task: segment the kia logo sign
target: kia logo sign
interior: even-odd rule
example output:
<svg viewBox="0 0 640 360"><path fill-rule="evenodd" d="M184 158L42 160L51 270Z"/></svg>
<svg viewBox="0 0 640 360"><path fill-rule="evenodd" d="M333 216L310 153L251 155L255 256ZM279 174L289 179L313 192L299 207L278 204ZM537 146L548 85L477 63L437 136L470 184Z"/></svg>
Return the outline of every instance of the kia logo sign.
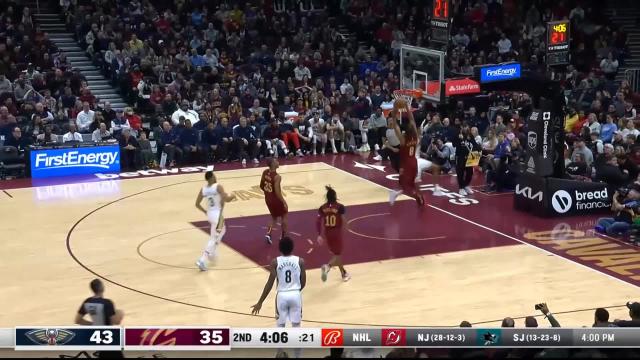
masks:
<svg viewBox="0 0 640 360"><path fill-rule="evenodd" d="M467 78L462 79L456 79L446 80L445 85L445 95L448 96L470 94L476 94L480 92L480 87L479 83L474 80Z"/></svg>
<svg viewBox="0 0 640 360"><path fill-rule="evenodd" d="M573 203L572 197L567 191L563 190L558 190L553 194L552 199L552 206L555 211L560 214L564 214L570 210Z"/></svg>
<svg viewBox="0 0 640 360"><path fill-rule="evenodd" d="M518 79L521 77L521 65L518 63L511 63L509 64L491 65L480 68L480 83L485 83Z"/></svg>

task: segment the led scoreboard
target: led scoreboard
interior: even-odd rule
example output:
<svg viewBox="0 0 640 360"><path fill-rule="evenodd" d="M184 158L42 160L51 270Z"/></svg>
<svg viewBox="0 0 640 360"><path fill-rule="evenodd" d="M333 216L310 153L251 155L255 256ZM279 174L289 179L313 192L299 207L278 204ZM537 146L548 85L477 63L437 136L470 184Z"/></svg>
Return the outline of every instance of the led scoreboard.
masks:
<svg viewBox="0 0 640 360"><path fill-rule="evenodd" d="M546 63L551 66L558 65L564 65L569 63L570 24L568 20L564 20L560 21L547 22L547 56Z"/></svg>
<svg viewBox="0 0 640 360"><path fill-rule="evenodd" d="M448 43L450 32L451 17L450 12L451 10L450 5L450 0L434 0L433 5L433 9L431 19L431 41L447 44Z"/></svg>

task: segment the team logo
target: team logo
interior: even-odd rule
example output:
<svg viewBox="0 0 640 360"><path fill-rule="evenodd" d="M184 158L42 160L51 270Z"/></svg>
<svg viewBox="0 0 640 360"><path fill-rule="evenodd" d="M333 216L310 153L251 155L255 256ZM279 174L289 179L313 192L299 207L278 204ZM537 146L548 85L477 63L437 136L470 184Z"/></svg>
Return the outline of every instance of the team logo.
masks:
<svg viewBox="0 0 640 360"><path fill-rule="evenodd" d="M567 191L563 190L558 190L553 194L552 199L552 206L554 210L558 213L563 214L567 212L571 209L573 202L571 195Z"/></svg>
<svg viewBox="0 0 640 360"><path fill-rule="evenodd" d="M47 345L51 346L60 345L64 345L68 343L75 337L75 333L64 329L38 329L27 332L25 335L29 340L38 345Z"/></svg>
<svg viewBox="0 0 640 360"><path fill-rule="evenodd" d="M171 335L177 330L175 329L145 329L142 334L140 340L139 345L175 345L177 340L175 335Z"/></svg>
<svg viewBox="0 0 640 360"><path fill-rule="evenodd" d="M344 345L344 334L343 329L322 329L322 346L335 346L339 347Z"/></svg>
<svg viewBox="0 0 640 360"><path fill-rule="evenodd" d="M528 134L528 145L531 150L535 150L537 147L537 133L533 131L529 131Z"/></svg>
<svg viewBox="0 0 640 360"><path fill-rule="evenodd" d="M500 337L498 332L497 332L493 330L488 330L481 333L482 335L478 337L478 338L481 342L483 346L493 346L497 345Z"/></svg>
<svg viewBox="0 0 640 360"><path fill-rule="evenodd" d="M406 329L382 329L382 346L406 346Z"/></svg>

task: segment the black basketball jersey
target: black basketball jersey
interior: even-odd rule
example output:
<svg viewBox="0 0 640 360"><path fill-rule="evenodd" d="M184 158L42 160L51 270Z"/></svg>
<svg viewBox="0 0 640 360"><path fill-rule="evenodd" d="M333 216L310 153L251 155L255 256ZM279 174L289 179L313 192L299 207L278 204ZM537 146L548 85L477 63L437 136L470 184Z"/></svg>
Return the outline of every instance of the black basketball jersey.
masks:
<svg viewBox="0 0 640 360"><path fill-rule="evenodd" d="M85 300L80 307L79 311L77 312L83 316L89 314L92 320L94 326L108 326L112 325L110 320L113 315L115 315L115 306L111 300L102 298L90 297Z"/></svg>

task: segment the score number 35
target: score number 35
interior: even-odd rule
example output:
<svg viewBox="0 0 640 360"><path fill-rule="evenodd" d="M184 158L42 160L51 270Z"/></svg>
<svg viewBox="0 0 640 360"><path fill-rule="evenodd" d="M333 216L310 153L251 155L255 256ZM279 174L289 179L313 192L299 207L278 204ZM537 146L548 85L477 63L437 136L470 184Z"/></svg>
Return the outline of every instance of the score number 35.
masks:
<svg viewBox="0 0 640 360"><path fill-rule="evenodd" d="M211 344L221 344L223 341L222 331L220 330L203 330L201 331L200 332L200 343L204 345Z"/></svg>

